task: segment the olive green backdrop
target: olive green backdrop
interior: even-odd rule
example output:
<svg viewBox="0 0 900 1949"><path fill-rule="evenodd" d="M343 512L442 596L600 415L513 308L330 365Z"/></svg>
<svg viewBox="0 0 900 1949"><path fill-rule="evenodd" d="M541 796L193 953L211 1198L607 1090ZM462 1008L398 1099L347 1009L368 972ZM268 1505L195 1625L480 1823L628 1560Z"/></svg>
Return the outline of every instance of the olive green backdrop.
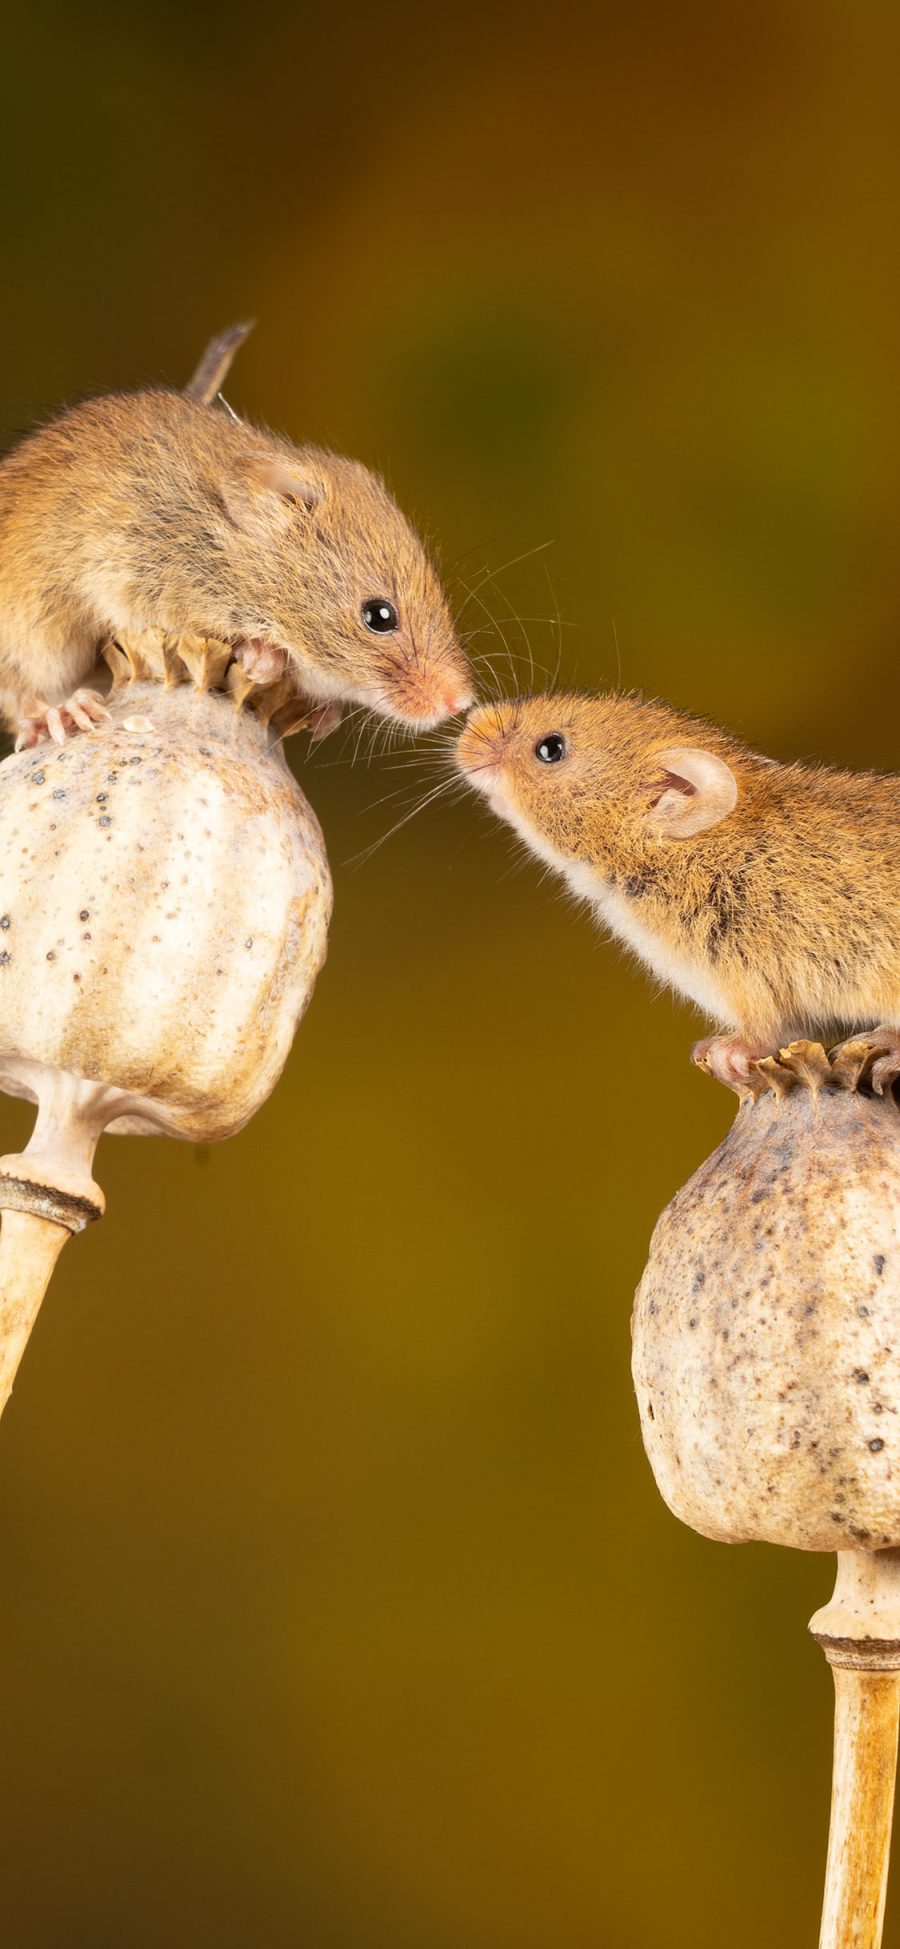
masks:
<svg viewBox="0 0 900 1949"><path fill-rule="evenodd" d="M329 839L337 897L329 961L280 1089L244 1135L206 1156L163 1140L104 1139L97 1164L109 1215L64 1256L0 1434L0 1811L4 1936L11 1949L283 1949L740 1949L815 1940L828 1808L831 1680L805 1623L832 1583L830 1561L704 1543L666 1514L644 1461L629 1378L629 1306L656 1213L727 1127L731 1104L686 1063L697 1019L647 982L512 847L474 800L429 808L362 864L351 864L441 772L360 754L341 735L295 762ZM586 684L638 685L719 718L773 755L887 767L896 761L900 402L900 22L890 5L624 3L587 9L207 7L8 8L1 88L4 439L81 392L187 375L208 335L240 315L260 320L229 387L235 407L378 464L439 545L457 603L485 566L501 571L466 611L480 652L534 659ZM0 1145L17 1147L29 1119L0 1107ZM885 1941L900 1945L900 1874Z"/></svg>

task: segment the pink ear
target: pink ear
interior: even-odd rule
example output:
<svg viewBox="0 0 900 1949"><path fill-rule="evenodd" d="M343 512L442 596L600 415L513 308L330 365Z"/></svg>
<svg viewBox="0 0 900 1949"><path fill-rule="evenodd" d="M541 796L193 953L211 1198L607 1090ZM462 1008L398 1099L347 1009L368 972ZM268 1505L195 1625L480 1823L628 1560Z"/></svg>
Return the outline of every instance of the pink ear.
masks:
<svg viewBox="0 0 900 1949"><path fill-rule="evenodd" d="M241 527L250 529L276 520L287 522L298 508L311 514L324 498L324 488L289 458L278 455L262 454L251 456L221 483L223 497L230 515Z"/></svg>
<svg viewBox="0 0 900 1949"><path fill-rule="evenodd" d="M252 478L259 488L285 501L305 508L307 512L313 512L322 500L324 489L289 460L277 456L264 458L253 467Z"/></svg>
<svg viewBox="0 0 900 1949"><path fill-rule="evenodd" d="M648 804L645 819L648 826L666 838L683 839L707 831L722 821L736 806L738 795L737 782L728 764L716 754L701 748L671 747L654 756L651 773L645 783Z"/></svg>

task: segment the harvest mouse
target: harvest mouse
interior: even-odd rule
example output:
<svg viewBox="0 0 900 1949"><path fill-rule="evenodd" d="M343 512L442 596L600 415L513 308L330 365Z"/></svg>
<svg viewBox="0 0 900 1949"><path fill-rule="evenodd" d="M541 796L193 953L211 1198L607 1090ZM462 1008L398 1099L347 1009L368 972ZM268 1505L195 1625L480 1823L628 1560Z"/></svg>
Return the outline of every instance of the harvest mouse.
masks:
<svg viewBox="0 0 900 1949"><path fill-rule="evenodd" d="M90 727L105 715L101 697L84 687L105 640L149 628L191 632L231 643L248 676L264 684L289 672L329 728L349 700L413 728L429 728L472 703L471 678L436 573L421 543L379 478L360 463L312 446L298 446L211 403L246 327L236 327L210 345L185 393L160 388L88 399L28 436L0 464L0 710L25 743Z"/></svg>
<svg viewBox="0 0 900 1949"><path fill-rule="evenodd" d="M455 749L459 770L540 857L562 873L573 893L589 901L599 922L629 946L656 976L692 1000L730 1032L696 1045L695 1059L732 1085L747 1080L749 1062L799 1037L833 1038L842 1031L873 1031L883 1051L871 1074L881 1090L900 1072L900 778L775 763L746 749L728 734L657 702L612 693L533 696L479 707L470 714Z"/></svg>

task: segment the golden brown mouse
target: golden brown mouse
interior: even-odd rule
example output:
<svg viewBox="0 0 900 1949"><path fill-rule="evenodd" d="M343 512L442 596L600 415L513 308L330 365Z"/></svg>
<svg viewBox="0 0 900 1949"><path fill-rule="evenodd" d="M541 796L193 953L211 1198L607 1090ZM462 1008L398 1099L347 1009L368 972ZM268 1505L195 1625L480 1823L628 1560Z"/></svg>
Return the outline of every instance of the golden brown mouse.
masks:
<svg viewBox="0 0 900 1949"><path fill-rule="evenodd" d="M800 1037L831 1038L854 1031L874 1031L885 1052L871 1073L878 1089L900 1072L900 778L776 763L751 752L730 735L673 709L630 694L528 696L473 710L455 747L458 768L503 819L591 905L598 920L630 947L656 976L689 998L730 1032L698 1045L694 1057L729 1082L746 1079L748 1062Z"/></svg>
<svg viewBox="0 0 900 1949"><path fill-rule="evenodd" d="M239 325L212 342L184 393L158 388L89 399L24 439L0 464L0 710L24 742L89 727L105 714L101 698L84 689L104 641L147 628L193 632L230 643L255 682L273 681L287 669L328 726L350 700L413 728L426 728L467 707L473 694L468 667L432 562L381 480L360 463L312 446L298 446L211 403L246 328Z"/></svg>

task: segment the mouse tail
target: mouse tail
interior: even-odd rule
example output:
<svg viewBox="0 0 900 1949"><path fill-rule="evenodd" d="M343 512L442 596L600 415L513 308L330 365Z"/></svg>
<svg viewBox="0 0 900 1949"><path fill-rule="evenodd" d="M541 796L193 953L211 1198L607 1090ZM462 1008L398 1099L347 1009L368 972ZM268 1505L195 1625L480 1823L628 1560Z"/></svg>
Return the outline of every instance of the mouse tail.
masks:
<svg viewBox="0 0 900 1949"><path fill-rule="evenodd" d="M235 355L254 327L255 320L234 324L209 342L194 372L184 388L184 394L205 405L212 404L221 388L229 371Z"/></svg>

